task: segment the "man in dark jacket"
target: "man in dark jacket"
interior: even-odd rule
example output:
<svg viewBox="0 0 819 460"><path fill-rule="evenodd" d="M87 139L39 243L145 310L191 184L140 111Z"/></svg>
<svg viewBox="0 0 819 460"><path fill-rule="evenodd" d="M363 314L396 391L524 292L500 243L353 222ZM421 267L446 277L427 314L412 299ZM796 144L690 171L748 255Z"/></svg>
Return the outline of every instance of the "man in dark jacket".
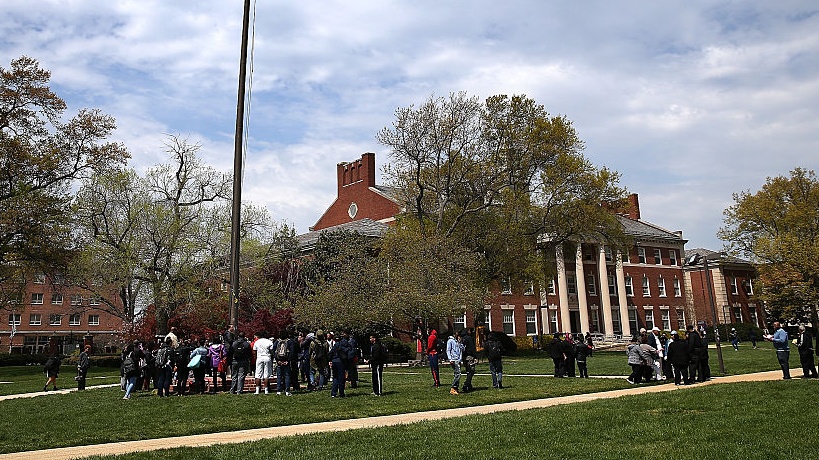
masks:
<svg viewBox="0 0 819 460"><path fill-rule="evenodd" d="M799 335L797 339L797 347L799 354L801 366L803 370L803 378L817 378L817 372L813 356L813 339L809 331L806 330L805 326L799 326Z"/></svg>
<svg viewBox="0 0 819 460"><path fill-rule="evenodd" d="M687 336L686 340L689 359L689 382L693 383L697 380L697 376L700 365L700 350L702 347L702 342L699 334L693 325L687 325Z"/></svg>
<svg viewBox="0 0 819 460"><path fill-rule="evenodd" d="M474 338L467 329L463 329L460 334L462 338L462 343L464 347L463 360L466 376L464 384L462 388L462 392L465 393L473 391L472 380L476 370L477 358L477 352Z"/></svg>
<svg viewBox="0 0 819 460"><path fill-rule="evenodd" d="M564 375L568 377L575 377L575 350L573 337L571 333L567 333L563 342L562 340L561 347L564 359L563 362Z"/></svg>
<svg viewBox="0 0 819 460"><path fill-rule="evenodd" d="M369 362L372 374L372 381L373 395L378 396L383 396L383 373L384 365L387 360L387 352L385 348L375 335L370 335L370 357Z"/></svg>
<svg viewBox="0 0 819 460"><path fill-rule="evenodd" d="M238 338L230 345L231 353L233 360L231 366L231 386L230 393L235 394L243 394L244 383L249 367L249 361L251 354L250 344L246 338L244 332L238 332Z"/></svg>
<svg viewBox="0 0 819 460"><path fill-rule="evenodd" d="M190 341L187 339L181 342L175 353L176 363L176 383L175 392L177 396L184 395L186 391L190 372L189 368L187 367L190 360L190 355L194 348L191 346Z"/></svg>
<svg viewBox="0 0 819 460"><path fill-rule="evenodd" d="M688 344L679 338L676 330L671 332L672 335L671 342L668 346L668 354L667 359L673 367L675 385L690 384L689 375L689 359Z"/></svg>
<svg viewBox="0 0 819 460"><path fill-rule="evenodd" d="M553 360L554 366L554 377L562 378L564 375L564 364L565 356L563 352L563 345L560 338L561 334L560 332L554 334L552 341L550 342L548 351L549 355Z"/></svg>
<svg viewBox="0 0 819 460"><path fill-rule="evenodd" d="M591 354L592 349L590 345L584 340L579 340L575 342L575 349L574 353L578 371L580 378L588 378L587 359Z"/></svg>
<svg viewBox="0 0 819 460"><path fill-rule="evenodd" d="M78 390L85 390L86 384L86 378L88 370L91 364L89 354L91 350L91 345L87 343L84 347L83 352L79 356L77 367L78 373L76 379L78 386Z"/></svg>

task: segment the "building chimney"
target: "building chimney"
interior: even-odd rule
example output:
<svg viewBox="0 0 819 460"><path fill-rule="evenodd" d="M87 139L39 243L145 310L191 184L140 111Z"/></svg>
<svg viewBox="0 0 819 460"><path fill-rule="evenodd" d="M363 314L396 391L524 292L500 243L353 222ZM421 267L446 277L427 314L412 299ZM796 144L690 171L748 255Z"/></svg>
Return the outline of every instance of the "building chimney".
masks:
<svg viewBox="0 0 819 460"><path fill-rule="evenodd" d="M628 207L629 205L628 213L628 217L634 220L640 220L640 208L639 206L638 195L635 193L628 195Z"/></svg>
<svg viewBox="0 0 819 460"><path fill-rule="evenodd" d="M352 162L343 162L337 164L337 171L338 189L340 193L344 187L364 180L364 187L375 187L375 153L368 152L363 154L361 158Z"/></svg>

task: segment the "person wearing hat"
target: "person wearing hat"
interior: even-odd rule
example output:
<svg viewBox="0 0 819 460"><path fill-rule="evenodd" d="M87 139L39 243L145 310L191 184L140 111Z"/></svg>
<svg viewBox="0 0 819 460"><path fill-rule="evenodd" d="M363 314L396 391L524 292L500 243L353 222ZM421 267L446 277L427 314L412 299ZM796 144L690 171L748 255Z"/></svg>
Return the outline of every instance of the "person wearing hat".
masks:
<svg viewBox="0 0 819 460"><path fill-rule="evenodd" d="M690 384L689 373L688 371L690 358L689 360L688 344L680 338L677 331L673 330L671 333L671 339L668 344L667 357L668 362L672 365L675 385Z"/></svg>
<svg viewBox="0 0 819 460"><path fill-rule="evenodd" d="M653 369L655 377L655 380L665 380L662 370L663 352L663 347L660 340L660 330L656 325L651 329L651 333L647 335L647 343L656 350L659 358L653 361Z"/></svg>
<svg viewBox="0 0 819 460"><path fill-rule="evenodd" d="M729 338L732 345L735 351L738 351L738 346L739 340L737 332L735 328L731 328L731 330L729 334Z"/></svg>

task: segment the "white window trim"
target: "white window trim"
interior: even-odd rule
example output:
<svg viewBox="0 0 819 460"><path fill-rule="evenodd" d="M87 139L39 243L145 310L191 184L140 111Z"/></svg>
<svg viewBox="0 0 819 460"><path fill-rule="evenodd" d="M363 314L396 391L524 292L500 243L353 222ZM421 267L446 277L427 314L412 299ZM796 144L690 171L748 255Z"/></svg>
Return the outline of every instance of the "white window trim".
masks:
<svg viewBox="0 0 819 460"><path fill-rule="evenodd" d="M40 313L32 313L30 314L29 325L32 326L40 326L42 323L42 318Z"/></svg>
<svg viewBox="0 0 819 460"><path fill-rule="evenodd" d="M665 280L661 275L658 279L658 296L661 297L667 297L666 292Z"/></svg>
<svg viewBox="0 0 819 460"><path fill-rule="evenodd" d="M516 335L515 320L514 310L508 310L508 309L502 311L502 323L504 331L505 333L505 328L506 324L508 324L506 321L506 313L511 314L511 318L512 320L511 322L512 330L511 334L507 333L507 335L514 336Z"/></svg>
<svg viewBox="0 0 819 460"><path fill-rule="evenodd" d="M655 250L654 248L654 264L657 265L662 265L662 254L661 249L656 248Z"/></svg>
<svg viewBox="0 0 819 460"><path fill-rule="evenodd" d="M71 314L69 317L69 326L80 326L81 324L81 315L79 314ZM75 320L76 317L76 322Z"/></svg>
<svg viewBox="0 0 819 460"><path fill-rule="evenodd" d="M44 301L44 294L42 293L32 293L31 298L31 305L43 305ZM35 296L39 296L39 300L35 301Z"/></svg>
<svg viewBox="0 0 819 460"><path fill-rule="evenodd" d="M57 293L53 293L52 295L51 302L52 305L61 305L63 304L63 300L64 298L62 294Z"/></svg>
<svg viewBox="0 0 819 460"><path fill-rule="evenodd" d="M60 326L62 323L62 315L55 314L51 314L49 318L49 325L52 326Z"/></svg>
<svg viewBox="0 0 819 460"><path fill-rule="evenodd" d="M641 247L637 247L638 259L638 263L644 264L647 263L645 248Z"/></svg>
<svg viewBox="0 0 819 460"><path fill-rule="evenodd" d="M647 276L644 274L642 279L643 279L641 287L642 287L642 296L645 297L651 297L650 282Z"/></svg>
<svg viewBox="0 0 819 460"><path fill-rule="evenodd" d="M674 296L677 297L682 297L682 294L680 281L678 278L674 278L673 282Z"/></svg>
<svg viewBox="0 0 819 460"><path fill-rule="evenodd" d="M634 297L633 280L633 279L630 275L626 275L628 276L625 276L625 288L627 297Z"/></svg>

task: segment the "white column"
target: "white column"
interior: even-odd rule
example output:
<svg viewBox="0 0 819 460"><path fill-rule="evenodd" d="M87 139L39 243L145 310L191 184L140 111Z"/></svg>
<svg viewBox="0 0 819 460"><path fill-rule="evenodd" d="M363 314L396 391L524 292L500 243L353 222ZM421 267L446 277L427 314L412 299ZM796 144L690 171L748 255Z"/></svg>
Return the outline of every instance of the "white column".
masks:
<svg viewBox="0 0 819 460"><path fill-rule="evenodd" d="M611 301L608 286L608 276L605 253L605 246L600 244L598 259L598 275L600 279L600 293L602 304L602 311L605 334L613 334L613 327Z"/></svg>
<svg viewBox="0 0 819 460"><path fill-rule="evenodd" d="M625 276L620 253L618 252L616 258L616 277L618 293L618 299L621 322L622 333L623 337L630 337L631 335L628 313L628 307L625 283Z"/></svg>
<svg viewBox="0 0 819 460"><path fill-rule="evenodd" d="M562 246L562 244L558 244L556 251L557 279L558 285L560 320L561 328L563 332L570 331L570 318L568 302L569 302L568 295L564 256ZM558 331L550 331L553 333Z"/></svg>
<svg viewBox="0 0 819 460"><path fill-rule="evenodd" d="M577 291L580 321L581 330L576 332L584 333L589 331L589 316L584 272L582 246L579 242L576 249L576 259L575 261L576 269Z"/></svg>

